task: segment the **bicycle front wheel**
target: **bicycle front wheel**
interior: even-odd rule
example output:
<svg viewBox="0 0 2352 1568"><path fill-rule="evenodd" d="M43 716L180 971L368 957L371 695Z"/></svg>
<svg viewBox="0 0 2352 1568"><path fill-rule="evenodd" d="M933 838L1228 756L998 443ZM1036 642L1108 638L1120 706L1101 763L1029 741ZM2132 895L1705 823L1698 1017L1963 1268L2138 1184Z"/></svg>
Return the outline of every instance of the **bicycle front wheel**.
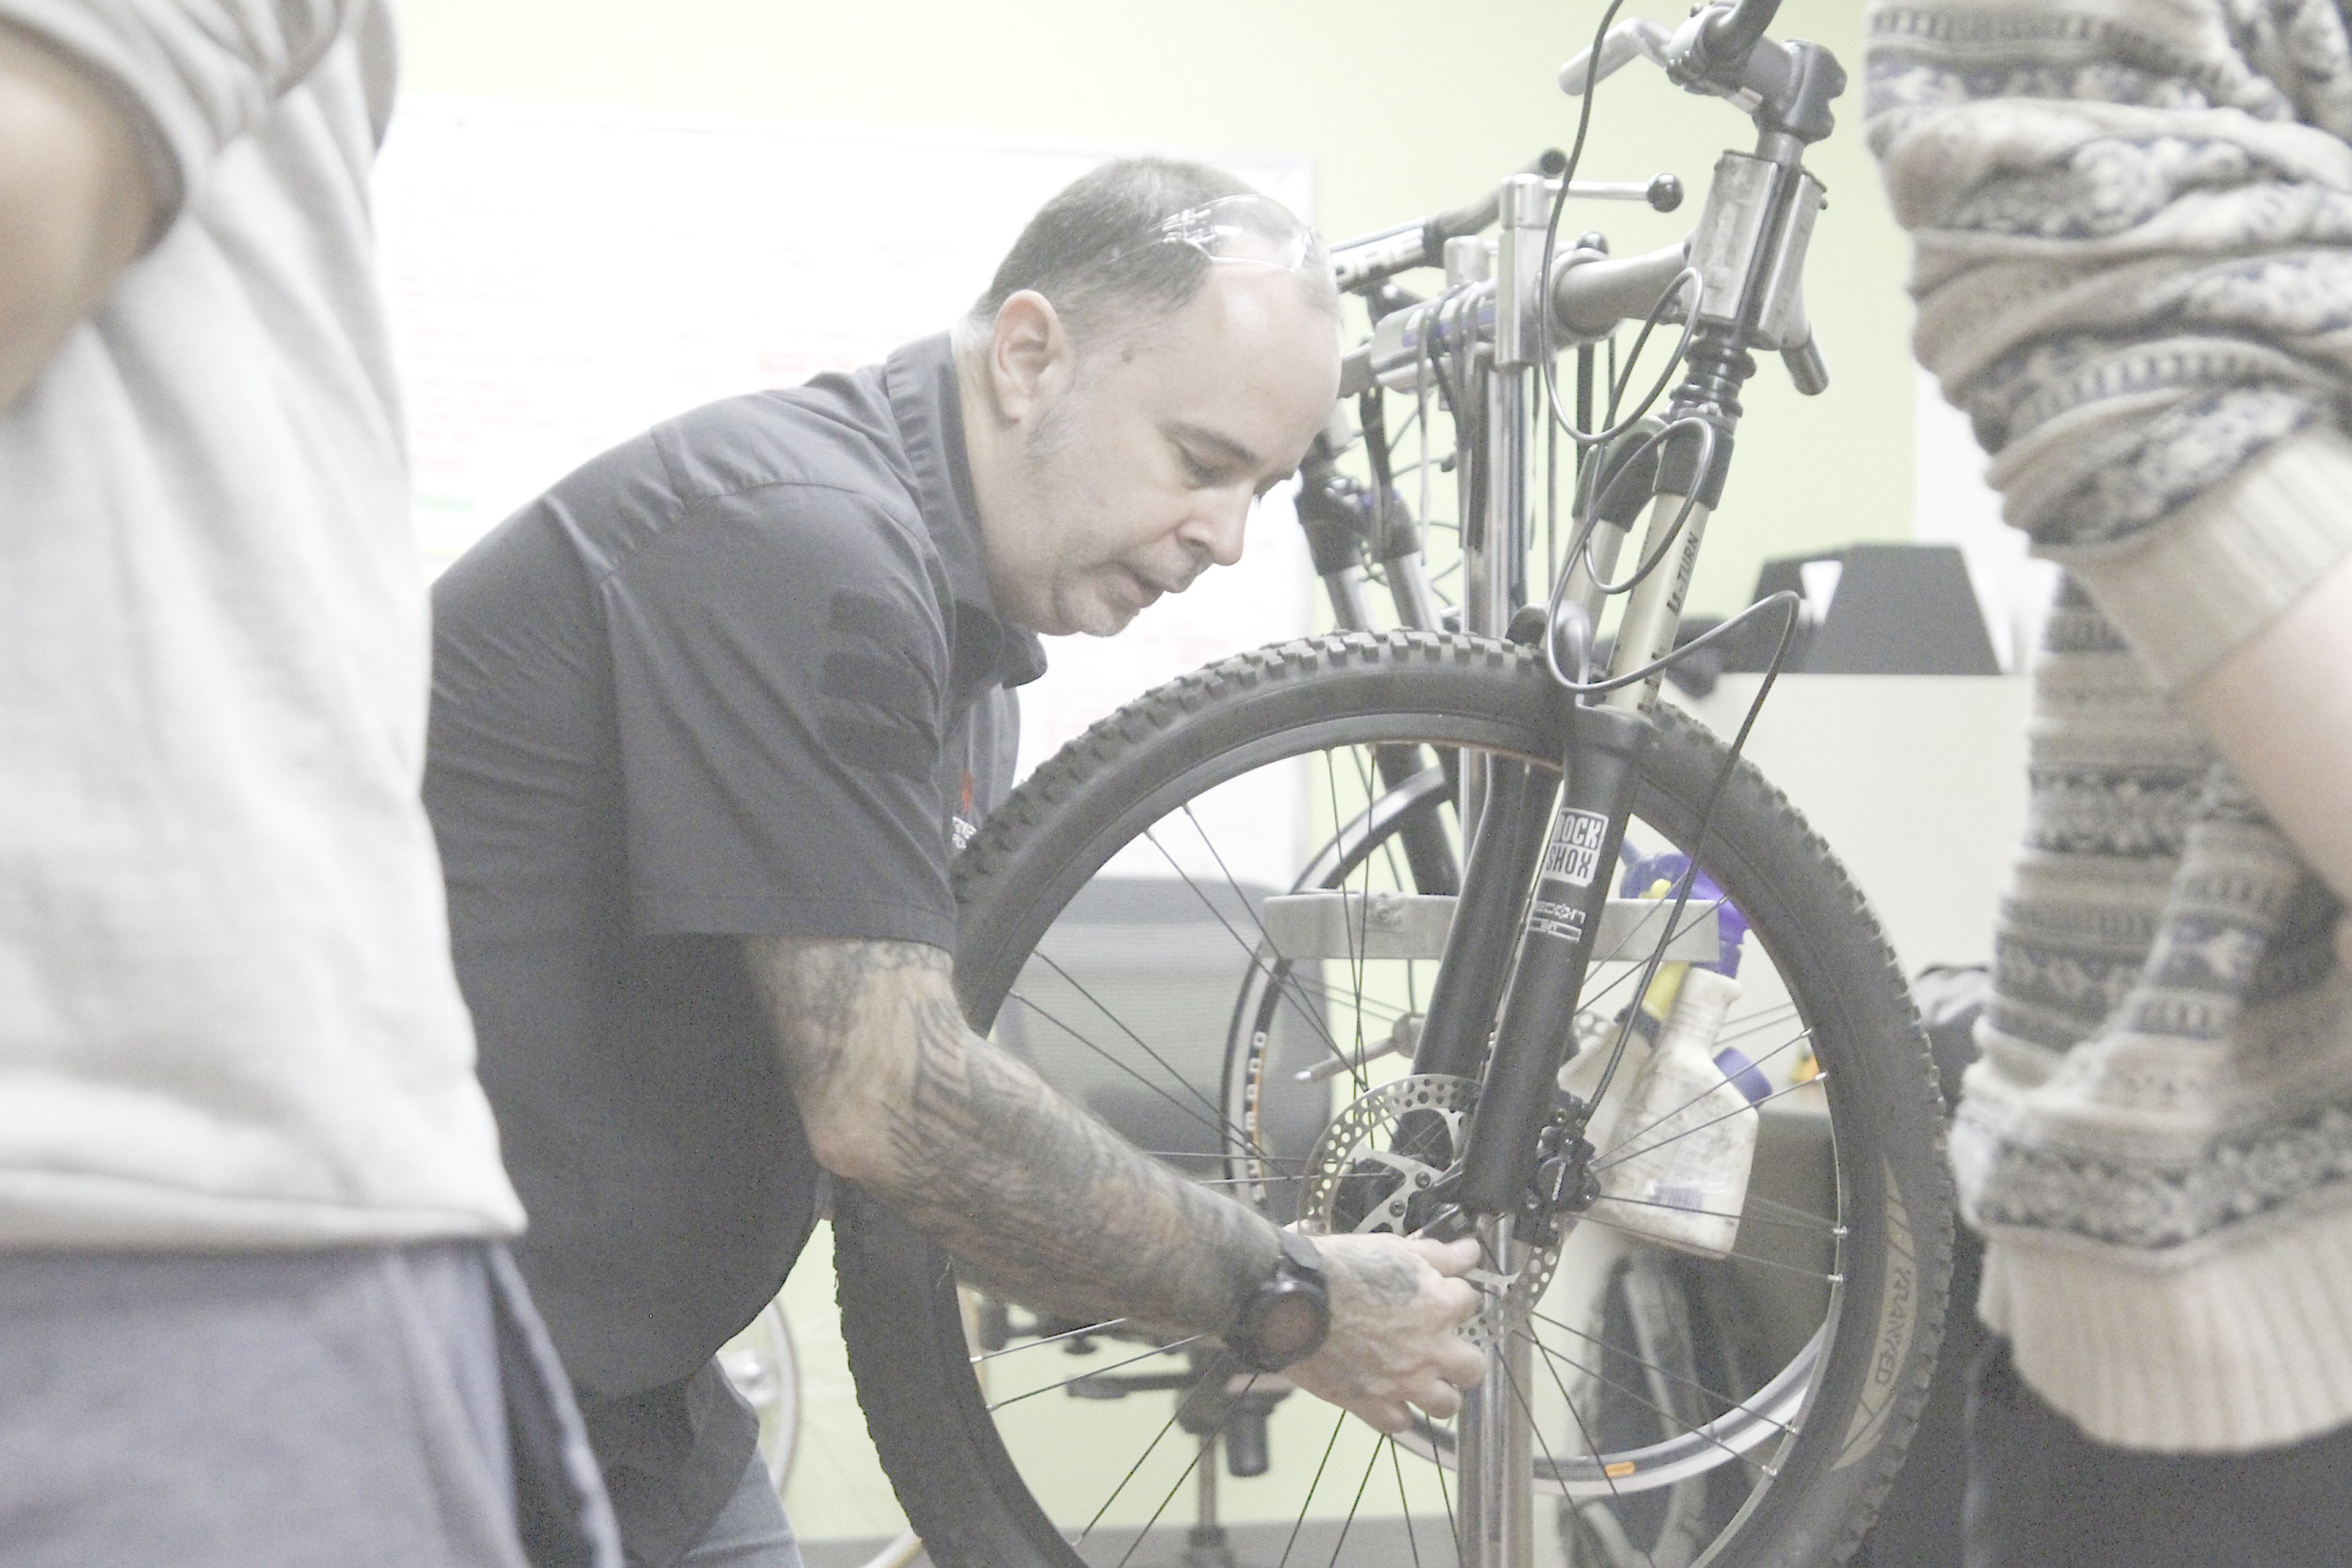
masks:
<svg viewBox="0 0 2352 1568"><path fill-rule="evenodd" d="M1509 1295L1503 1327L1528 1345L1526 1385L1507 1391L1529 1436L1524 1484L1538 1494L1538 1563L1805 1565L1839 1562L1856 1543L1915 1425L1941 1322L1951 1212L1939 1100L1907 991L1864 900L1786 800L1695 723L1667 710L1641 772L1632 854L1690 856L1749 928L1730 925L1740 996L1717 1037L1743 1092L1727 1113L1602 1101L1599 1199ZM961 862L959 984L974 1022L1142 1149L1285 1221L1324 1194L1318 1220L1369 1228L1412 1173L1380 1151L1349 1163L1342 1135L1402 1106L1459 1118L1475 1084L1409 1078L1409 1041L1433 980L1445 900L1422 892L1437 838L1459 854L1454 758L1481 754L1555 768L1562 751L1549 678L1526 652L1468 638L1406 633L1307 640L1233 658L1146 696L1067 747L1001 807ZM1440 1422L1390 1441L1272 1378L1244 1378L1209 1345L1157 1346L1119 1326L1055 1321L960 1286L947 1259L870 1205L845 1204L837 1226L845 1332L876 1445L935 1562L983 1568L1222 1563L1454 1563L1455 1435ZM1624 1181L1661 1147L1746 1120L1736 1196L1692 1199ZM1580 1027L1599 1049L1617 1034L1664 921L1635 920L1591 972ZM1613 1080L1621 1102L1640 1086L1631 1067ZM1700 816L1722 780L1704 844Z"/></svg>

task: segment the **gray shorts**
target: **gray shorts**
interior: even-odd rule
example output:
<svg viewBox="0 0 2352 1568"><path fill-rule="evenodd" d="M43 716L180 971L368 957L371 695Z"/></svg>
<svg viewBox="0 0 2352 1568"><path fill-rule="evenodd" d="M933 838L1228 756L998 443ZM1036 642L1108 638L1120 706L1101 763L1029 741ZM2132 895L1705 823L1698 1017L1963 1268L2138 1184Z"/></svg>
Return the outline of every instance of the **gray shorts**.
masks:
<svg viewBox="0 0 2352 1568"><path fill-rule="evenodd" d="M0 1254L0 1553L11 1568L616 1568L620 1558L609 1511L553 1352L502 1248L476 1242L245 1255Z"/></svg>

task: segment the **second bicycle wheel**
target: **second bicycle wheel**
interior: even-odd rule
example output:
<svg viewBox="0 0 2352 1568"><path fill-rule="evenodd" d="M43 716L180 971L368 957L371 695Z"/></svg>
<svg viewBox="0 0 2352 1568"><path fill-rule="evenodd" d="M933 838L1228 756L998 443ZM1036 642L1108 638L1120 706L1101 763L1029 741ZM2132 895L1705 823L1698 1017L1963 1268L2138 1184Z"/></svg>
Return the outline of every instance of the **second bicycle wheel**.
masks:
<svg viewBox="0 0 2352 1568"><path fill-rule="evenodd" d="M1526 1384L1507 1391L1528 1430L1540 1563L1811 1567L1850 1552L1901 1458L1939 1335L1951 1207L1937 1089L1906 989L1864 903L1791 807L1744 763L1730 771L1703 846L1698 819L1726 754L1700 726L1663 710L1627 838L1643 879L1690 854L1716 889L1685 911L1731 933L1739 997L1717 1037L1732 1109L1630 1103L1643 1079L1628 1066L1595 1116L1602 1194L1509 1298L1508 1329L1528 1345ZM1399 1115L1459 1117L1475 1086L1407 1077L1410 1039L1432 984L1447 903L1421 890L1440 834L1457 856L1453 758L1473 753L1554 766L1560 749L1549 677L1524 652L1471 639L1399 634L1308 640L1232 659L1146 696L1076 742L1000 808L961 864L959 984L974 1022L1142 1149L1276 1218L1369 1226L1414 1173L1390 1156ZM947 1259L872 1205L848 1201L838 1220L845 1331L877 1446L934 1562L954 1568L1134 1564L1454 1563L1454 1435L1442 1423L1389 1440L1272 1377L1247 1378L1205 1343L1162 1347L1120 1328L1055 1321L960 1286ZM1629 902L1588 982L1580 1031L1605 1050L1665 922ZM1631 1182L1645 1159L1745 1119L1735 1194L1720 1213L1675 1187ZM1735 1228L1702 1255L1655 1210ZM1718 955L1703 931L1667 957Z"/></svg>

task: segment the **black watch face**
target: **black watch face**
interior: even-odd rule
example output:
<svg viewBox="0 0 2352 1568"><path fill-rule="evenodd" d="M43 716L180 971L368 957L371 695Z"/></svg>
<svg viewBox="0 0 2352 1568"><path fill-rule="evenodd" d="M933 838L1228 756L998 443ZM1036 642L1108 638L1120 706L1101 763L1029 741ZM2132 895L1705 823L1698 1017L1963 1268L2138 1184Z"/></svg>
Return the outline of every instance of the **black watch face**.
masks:
<svg viewBox="0 0 2352 1568"><path fill-rule="evenodd" d="M1302 1292L1279 1296L1265 1307L1258 1322L1258 1342L1270 1359L1289 1360L1305 1354L1317 1345L1324 1331L1325 1312L1319 1300Z"/></svg>

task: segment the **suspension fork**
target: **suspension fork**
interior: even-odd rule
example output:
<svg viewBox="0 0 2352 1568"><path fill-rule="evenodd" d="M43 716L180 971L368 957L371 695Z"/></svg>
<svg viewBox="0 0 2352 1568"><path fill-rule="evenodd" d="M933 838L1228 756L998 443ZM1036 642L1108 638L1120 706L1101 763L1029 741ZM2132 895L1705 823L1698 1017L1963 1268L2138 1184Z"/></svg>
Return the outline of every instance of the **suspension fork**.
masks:
<svg viewBox="0 0 2352 1568"><path fill-rule="evenodd" d="M1415 1060L1415 1072L1486 1075L1450 1197L1468 1216L1517 1214L1529 1191L1538 1139L1556 1105L1556 1080L1573 1037L1573 1021L1629 816L1652 721L1644 712L1573 703L1562 693L1569 738L1559 781L1523 762L1496 763ZM1489 1052L1486 1023L1502 1003Z"/></svg>
<svg viewBox="0 0 2352 1568"><path fill-rule="evenodd" d="M1574 1018L1633 805L1660 678L1654 674L1585 701L1564 688L1554 692L1559 731L1567 737L1557 790L1528 763L1496 760L1415 1061L1415 1071L1480 1076L1484 1083L1446 1198L1456 1209L1449 1228L1459 1230L1471 1219L1521 1213L1534 1184L1538 1140L1557 1104L1556 1080L1572 1040ZM1669 650L1705 527L1723 487L1739 413L1737 393L1754 366L1727 334L1706 333L1694 345L1689 373L1672 402L1641 559L1657 558L1657 568L1633 587L1616 637L1611 669L1631 675ZM1489 1049L1486 1020L1496 1019Z"/></svg>

